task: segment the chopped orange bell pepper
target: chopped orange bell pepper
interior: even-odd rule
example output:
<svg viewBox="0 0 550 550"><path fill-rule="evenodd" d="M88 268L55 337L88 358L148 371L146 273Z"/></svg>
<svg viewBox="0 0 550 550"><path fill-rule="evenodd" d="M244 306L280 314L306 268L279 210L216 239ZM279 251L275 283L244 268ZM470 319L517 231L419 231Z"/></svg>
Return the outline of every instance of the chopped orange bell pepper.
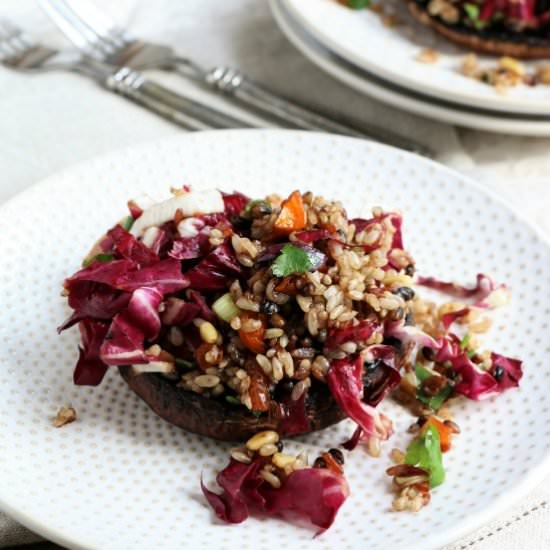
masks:
<svg viewBox="0 0 550 550"><path fill-rule="evenodd" d="M306 225L307 219L302 197L299 191L293 191L290 195L282 204L280 212L274 223L274 232L278 235L288 235L293 232L303 229Z"/></svg>
<svg viewBox="0 0 550 550"><path fill-rule="evenodd" d="M452 430L446 425L441 421L434 416L430 416L425 424L424 423L423 432L429 424L436 428L439 434L441 451L445 452L449 450L451 446L451 442Z"/></svg>
<svg viewBox="0 0 550 550"><path fill-rule="evenodd" d="M214 345L215 344L203 343L195 350L195 358L198 365L202 370L206 370L208 368L214 366L207 362L205 357L207 353L211 350Z"/></svg>
<svg viewBox="0 0 550 550"><path fill-rule="evenodd" d="M244 346L253 352L257 354L265 352L265 347L264 336L266 328L266 323L265 316L249 312L247 312L240 315L241 324L243 324L250 319L259 320L261 324L260 328L250 332L245 331L241 328L239 331L239 337Z"/></svg>
<svg viewBox="0 0 550 550"><path fill-rule="evenodd" d="M289 295L294 296L298 293L298 289L296 285L297 278L292 276L287 276L280 281L275 287L275 291Z"/></svg>

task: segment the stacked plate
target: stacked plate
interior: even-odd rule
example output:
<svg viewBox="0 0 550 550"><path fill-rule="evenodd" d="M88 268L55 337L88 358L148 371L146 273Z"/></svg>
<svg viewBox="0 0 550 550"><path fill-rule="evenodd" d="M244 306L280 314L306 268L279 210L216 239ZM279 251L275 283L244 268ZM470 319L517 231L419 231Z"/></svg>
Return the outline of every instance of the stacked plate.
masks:
<svg viewBox="0 0 550 550"><path fill-rule="evenodd" d="M402 109L444 122L490 131L537 136L550 136L550 85L529 86L521 84L501 95L491 86L463 75L460 71L461 60L468 51L452 45L410 18L403 0L384 0L385 6L391 6L399 22L397 26L387 26L378 14L370 10L356 11L347 8L335 0L270 0L271 8L277 22L290 41L307 57L322 69L339 80L369 96ZM431 48L438 53L437 63L429 64L419 62L416 58L424 48ZM480 58L480 64L495 65L495 58ZM527 62L527 69L532 71L538 62Z"/></svg>

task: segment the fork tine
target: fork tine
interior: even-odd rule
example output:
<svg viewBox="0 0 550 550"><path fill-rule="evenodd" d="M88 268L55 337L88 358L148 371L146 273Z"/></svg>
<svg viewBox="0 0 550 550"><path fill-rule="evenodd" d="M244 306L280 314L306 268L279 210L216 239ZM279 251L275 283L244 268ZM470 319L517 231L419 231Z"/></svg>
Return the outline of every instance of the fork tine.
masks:
<svg viewBox="0 0 550 550"><path fill-rule="evenodd" d="M82 21L68 5L62 0L40 0L40 5L68 38L77 48L85 51L90 55L97 57L96 48L101 45L100 38L86 23Z"/></svg>
<svg viewBox="0 0 550 550"><path fill-rule="evenodd" d="M135 41L107 15L100 10L91 2L87 0L80 0L76 1L70 0L66 0L66 3L72 8L73 12L79 16L100 38L112 42L115 47L119 48Z"/></svg>
<svg viewBox="0 0 550 550"><path fill-rule="evenodd" d="M0 61L4 62L8 64L15 62L35 47L35 44L31 41L29 37L24 34L22 30L10 21L3 18L0 22Z"/></svg>

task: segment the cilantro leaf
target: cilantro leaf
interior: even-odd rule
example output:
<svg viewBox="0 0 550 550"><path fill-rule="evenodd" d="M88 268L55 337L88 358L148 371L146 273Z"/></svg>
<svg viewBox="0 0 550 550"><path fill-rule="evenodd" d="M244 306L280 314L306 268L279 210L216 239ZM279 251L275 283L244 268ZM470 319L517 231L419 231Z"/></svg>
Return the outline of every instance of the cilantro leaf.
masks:
<svg viewBox="0 0 550 550"><path fill-rule="evenodd" d="M272 268L273 275L277 277L285 277L293 273L304 273L310 270L313 266L312 260L306 251L290 244L285 244L281 252L273 263Z"/></svg>
<svg viewBox="0 0 550 550"><path fill-rule="evenodd" d="M242 405L241 401L236 397L235 396L227 395L225 398L226 402L227 402L232 405L238 406Z"/></svg>
<svg viewBox="0 0 550 550"><path fill-rule="evenodd" d="M418 466L428 471L429 475L430 486L433 487L440 485L445 480L445 472L442 459L439 434L435 426L429 425L426 429L422 436L415 439L409 444L405 458L405 464Z"/></svg>

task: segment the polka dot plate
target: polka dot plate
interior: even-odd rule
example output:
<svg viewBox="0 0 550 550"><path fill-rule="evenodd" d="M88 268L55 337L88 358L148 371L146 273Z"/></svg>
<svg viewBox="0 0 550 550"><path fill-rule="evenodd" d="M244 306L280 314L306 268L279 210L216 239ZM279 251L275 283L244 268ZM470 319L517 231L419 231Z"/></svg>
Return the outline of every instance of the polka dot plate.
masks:
<svg viewBox="0 0 550 550"><path fill-rule="evenodd" d="M0 279L2 283L0 337L0 507L33 530L65 546L76 548L187 548L208 550L214 547L250 550L278 545L297 549L426 549L440 547L473 530L529 490L548 471L550 443L550 396L546 381L549 375L550 251L542 237L507 206L478 185L433 162L377 144L333 136L281 131L223 131L185 135L136 147L75 166L34 186L1 207L0 219ZM299 188L342 200L352 215L365 214L373 204L403 211L406 245L416 258L420 273L472 283L477 272L485 272L512 286L513 303L495 313L493 327L487 338L488 347L525 360L525 375L520 388L484 402L461 401L455 408L456 420L463 430L444 457L448 480L433 492L432 504L418 513L391 513L391 485L385 473L392 447L405 448L410 414L388 400L380 408L394 420L396 432L376 460L359 449L347 456L346 471L352 492L330 530L316 539L312 530L275 519L255 517L238 526L222 525L205 503L198 484L201 471L209 484L226 462L230 446L181 431L158 418L126 386L113 369L98 388L72 386L78 339L76 329L57 335L56 328L69 313L60 292L62 279L79 268L80 260L98 235L125 214L127 200L147 195L158 200L168 196L170 187L186 183L198 188L214 187L241 191L253 197L275 191L283 193ZM291 452L304 445L313 457L318 450L339 444L352 434L353 425L347 420L336 427L287 443ZM78 421L56 430L51 424L57 408L70 402L77 409Z"/></svg>

